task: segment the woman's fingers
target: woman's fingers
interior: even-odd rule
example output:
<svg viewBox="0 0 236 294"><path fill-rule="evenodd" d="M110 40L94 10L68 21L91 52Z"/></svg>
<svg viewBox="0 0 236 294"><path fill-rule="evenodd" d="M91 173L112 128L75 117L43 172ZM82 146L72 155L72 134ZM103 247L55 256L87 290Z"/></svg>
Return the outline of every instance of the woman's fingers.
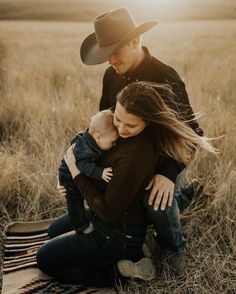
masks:
<svg viewBox="0 0 236 294"><path fill-rule="evenodd" d="M59 182L59 181L58 179L56 188L58 192L60 195L61 196L66 197L66 190L63 185L62 187Z"/></svg>

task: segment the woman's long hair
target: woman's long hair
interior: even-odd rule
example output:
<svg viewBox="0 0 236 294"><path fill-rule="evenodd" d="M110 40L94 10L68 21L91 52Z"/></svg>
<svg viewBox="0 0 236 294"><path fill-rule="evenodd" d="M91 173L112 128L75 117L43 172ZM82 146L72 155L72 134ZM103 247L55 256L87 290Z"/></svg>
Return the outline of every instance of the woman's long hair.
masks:
<svg viewBox="0 0 236 294"><path fill-rule="evenodd" d="M169 86L167 85L141 81L142 82L135 82L128 85L117 94L117 101L125 108L127 112L142 118L148 123L152 123L156 129L157 137L159 141L160 150L163 155L168 155L176 160L185 163L187 166L194 157L196 150L203 149L216 154L216 151L210 143L208 138L196 134L188 124L188 123L181 120L181 115L172 109L162 97L165 96L165 100L171 102L174 95Z"/></svg>

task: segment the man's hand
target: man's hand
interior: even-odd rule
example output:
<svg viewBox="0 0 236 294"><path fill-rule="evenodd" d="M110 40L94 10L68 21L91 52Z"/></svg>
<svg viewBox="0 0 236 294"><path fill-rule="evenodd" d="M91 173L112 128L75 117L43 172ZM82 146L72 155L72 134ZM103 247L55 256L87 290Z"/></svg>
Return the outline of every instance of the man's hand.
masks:
<svg viewBox="0 0 236 294"><path fill-rule="evenodd" d="M156 174L150 182L148 186L147 185L146 190L150 189L152 186L152 189L149 197L148 204L151 205L154 203L154 210L158 210L159 206L161 210L165 210L167 203L169 207L170 206L172 205L174 190L174 183L166 177L158 174Z"/></svg>
<svg viewBox="0 0 236 294"><path fill-rule="evenodd" d="M102 179L107 182L109 182L111 179L113 175L112 168L110 167L106 168L104 168L102 175Z"/></svg>

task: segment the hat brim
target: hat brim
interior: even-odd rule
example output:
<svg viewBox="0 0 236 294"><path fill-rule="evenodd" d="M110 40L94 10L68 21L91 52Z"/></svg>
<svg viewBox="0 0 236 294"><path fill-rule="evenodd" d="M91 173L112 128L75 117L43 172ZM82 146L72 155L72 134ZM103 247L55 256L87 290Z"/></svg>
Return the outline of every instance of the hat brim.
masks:
<svg viewBox="0 0 236 294"><path fill-rule="evenodd" d="M130 41L136 37L144 33L149 30L157 24L157 21L150 21L142 24L138 26L133 30L127 34L124 38L117 43L108 46L104 46L102 47L98 45L95 32L91 34L87 37L86 37L82 44L80 48L80 54L82 62L87 65L93 65L100 64L106 62L111 54L115 51L120 49L121 48Z"/></svg>

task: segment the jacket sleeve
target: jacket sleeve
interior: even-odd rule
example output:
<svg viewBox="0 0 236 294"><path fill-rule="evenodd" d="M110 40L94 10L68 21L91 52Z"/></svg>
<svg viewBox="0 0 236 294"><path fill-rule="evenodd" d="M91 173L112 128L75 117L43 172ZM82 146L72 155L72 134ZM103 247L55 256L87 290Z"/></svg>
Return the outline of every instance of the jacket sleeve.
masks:
<svg viewBox="0 0 236 294"><path fill-rule="evenodd" d="M86 200L90 208L105 222L110 222L114 220L122 214L137 195L148 183L148 181L153 174L154 170L154 153L153 149L143 147L138 149L139 145L135 150L132 148L126 148L118 160L115 160L112 166L114 174L111 180L107 185L104 194L99 191L92 183L90 179L82 174L80 174L74 179L77 186Z"/></svg>
<svg viewBox="0 0 236 294"><path fill-rule="evenodd" d="M76 161L76 165L80 171L82 173L89 177L94 178L92 179L100 180L102 179L102 175L103 169L102 167L97 166L95 162L88 159L81 159Z"/></svg>
<svg viewBox="0 0 236 294"><path fill-rule="evenodd" d="M102 95L99 105L99 110L102 111L102 110L110 108L111 106L109 102L108 88L107 84L108 86L109 80L109 73L107 69L106 71L103 78L103 80Z"/></svg>

